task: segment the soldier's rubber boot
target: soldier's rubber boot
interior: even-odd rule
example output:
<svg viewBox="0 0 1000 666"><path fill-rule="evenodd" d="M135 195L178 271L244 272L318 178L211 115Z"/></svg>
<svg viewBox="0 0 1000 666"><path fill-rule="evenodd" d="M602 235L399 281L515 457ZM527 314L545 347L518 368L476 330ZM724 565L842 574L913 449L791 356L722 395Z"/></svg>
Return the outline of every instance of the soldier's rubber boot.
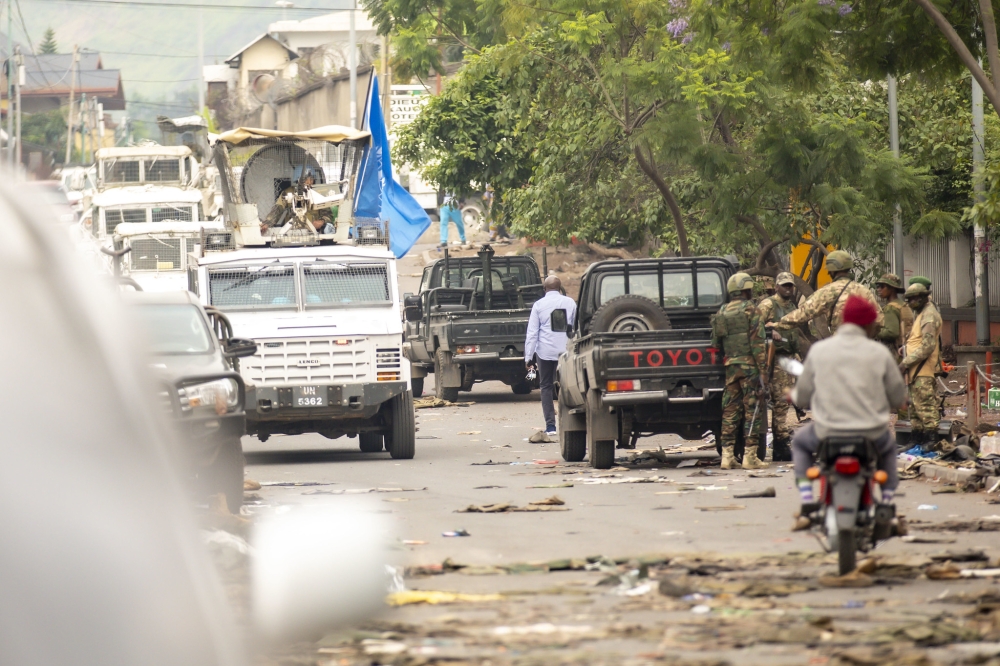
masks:
<svg viewBox="0 0 1000 666"><path fill-rule="evenodd" d="M775 462L787 462L792 460L792 452L790 446L790 440L786 439L776 440L773 443L772 460Z"/></svg>
<svg viewBox="0 0 1000 666"><path fill-rule="evenodd" d="M746 470L750 470L766 468L768 467L768 463L761 461L758 457L756 447L748 447L745 452L743 460L742 468Z"/></svg>
<svg viewBox="0 0 1000 666"><path fill-rule="evenodd" d="M940 439L935 429L934 431L924 431L924 438L920 445L922 453L931 453L939 448Z"/></svg>
<svg viewBox="0 0 1000 666"><path fill-rule="evenodd" d="M733 444L732 445L722 447L721 460L721 469L726 470L737 468L737 463L735 457Z"/></svg>

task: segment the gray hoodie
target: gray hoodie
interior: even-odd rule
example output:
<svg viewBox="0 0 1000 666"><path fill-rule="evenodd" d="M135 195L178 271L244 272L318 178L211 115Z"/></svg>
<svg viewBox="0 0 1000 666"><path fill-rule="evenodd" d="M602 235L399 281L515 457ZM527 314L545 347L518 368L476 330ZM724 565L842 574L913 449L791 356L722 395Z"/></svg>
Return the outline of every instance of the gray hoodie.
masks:
<svg viewBox="0 0 1000 666"><path fill-rule="evenodd" d="M862 435L872 440L888 431L890 409L898 409L905 403L907 392L902 376L892 355L884 345L869 339L862 328L853 324L843 324L832 337L816 343L809 350L803 371L792 393L792 398L796 405L812 409L816 435L821 439L831 435Z"/></svg>

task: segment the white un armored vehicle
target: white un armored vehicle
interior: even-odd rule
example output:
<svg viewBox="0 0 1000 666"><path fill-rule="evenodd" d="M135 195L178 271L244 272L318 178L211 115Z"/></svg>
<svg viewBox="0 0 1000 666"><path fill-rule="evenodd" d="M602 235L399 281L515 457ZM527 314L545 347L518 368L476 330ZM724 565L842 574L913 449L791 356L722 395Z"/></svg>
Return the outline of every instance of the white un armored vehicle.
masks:
<svg viewBox="0 0 1000 666"><path fill-rule="evenodd" d="M238 336L255 340L259 350L239 363L246 386L247 430L263 441L273 434L319 433L327 437L357 436L361 452L388 451L394 459L414 457L414 416L408 364L402 359L402 330L395 258L388 248L388 230L376 219L354 219L352 191L371 135L347 128L328 127L297 134L243 128L220 135L213 160L219 166L224 198L224 223L233 236L232 248L219 251L203 246L187 258L189 288L207 306L225 312Z"/></svg>

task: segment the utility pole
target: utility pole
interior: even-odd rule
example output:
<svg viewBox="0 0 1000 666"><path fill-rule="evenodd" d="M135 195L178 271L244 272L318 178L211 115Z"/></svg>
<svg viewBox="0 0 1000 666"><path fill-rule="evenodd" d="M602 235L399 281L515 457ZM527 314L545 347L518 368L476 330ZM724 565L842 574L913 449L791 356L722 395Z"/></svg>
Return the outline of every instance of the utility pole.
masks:
<svg viewBox="0 0 1000 666"><path fill-rule="evenodd" d="M203 75L204 59L203 13L203 9L199 8L198 13L198 112L200 116L205 110L205 90L206 86Z"/></svg>
<svg viewBox="0 0 1000 666"><path fill-rule="evenodd" d="M9 167L13 168L14 158L14 151L13 104L13 78L15 74L13 70L14 61L13 63L14 48L12 34L12 22L13 6L12 2L8 0L7 5L7 43L8 43L7 54L7 131L8 140L7 147L7 162Z"/></svg>
<svg viewBox="0 0 1000 666"><path fill-rule="evenodd" d="M74 97L78 57L78 47L74 44L71 66L71 77L68 114L67 121L67 135L66 154L64 166L69 166L71 159L71 152L72 148L74 120L73 116L74 106Z"/></svg>
<svg viewBox="0 0 1000 666"><path fill-rule="evenodd" d="M81 142L80 156L82 164L89 164L88 153L88 120L89 112L86 92L82 93L80 102L78 115L80 124Z"/></svg>
<svg viewBox="0 0 1000 666"><path fill-rule="evenodd" d="M357 44L355 18L356 2L354 2L355 7L349 11L349 41L348 64L350 75L350 117L351 127L357 129L358 127L358 105L357 70Z"/></svg>
<svg viewBox="0 0 1000 666"><path fill-rule="evenodd" d="M900 155L899 142L898 119L897 84L895 76L888 75L888 102L890 122L890 137L891 149L895 158L898 159ZM904 241L901 217L901 210L898 202L894 208L893 219L894 272L898 275L901 281L905 282L904 261Z"/></svg>
<svg viewBox="0 0 1000 666"><path fill-rule="evenodd" d="M989 246L983 225L977 221L974 227L974 267L976 314L976 325L977 345L990 345L990 316L988 270L988 254ZM981 202L985 200L985 183L983 179L984 155L984 135L983 90L973 78L972 101L973 143L973 182L976 203Z"/></svg>
<svg viewBox="0 0 1000 666"><path fill-rule="evenodd" d="M25 69L23 63L23 56L17 46L15 60L16 70L15 89L16 111L16 126L15 130L16 144L15 164L19 167L22 163L22 106L21 89L25 82Z"/></svg>

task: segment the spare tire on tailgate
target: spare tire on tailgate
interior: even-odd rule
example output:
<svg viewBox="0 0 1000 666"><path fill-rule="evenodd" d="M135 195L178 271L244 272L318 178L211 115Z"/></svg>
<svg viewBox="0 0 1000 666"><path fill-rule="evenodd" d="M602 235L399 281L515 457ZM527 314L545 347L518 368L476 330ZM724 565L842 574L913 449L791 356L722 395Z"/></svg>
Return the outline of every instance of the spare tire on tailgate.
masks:
<svg viewBox="0 0 1000 666"><path fill-rule="evenodd" d="M590 328L591 332L638 332L654 330L667 330L672 328L670 320L666 312L654 300L641 296L629 294L611 298L599 307L591 319Z"/></svg>

